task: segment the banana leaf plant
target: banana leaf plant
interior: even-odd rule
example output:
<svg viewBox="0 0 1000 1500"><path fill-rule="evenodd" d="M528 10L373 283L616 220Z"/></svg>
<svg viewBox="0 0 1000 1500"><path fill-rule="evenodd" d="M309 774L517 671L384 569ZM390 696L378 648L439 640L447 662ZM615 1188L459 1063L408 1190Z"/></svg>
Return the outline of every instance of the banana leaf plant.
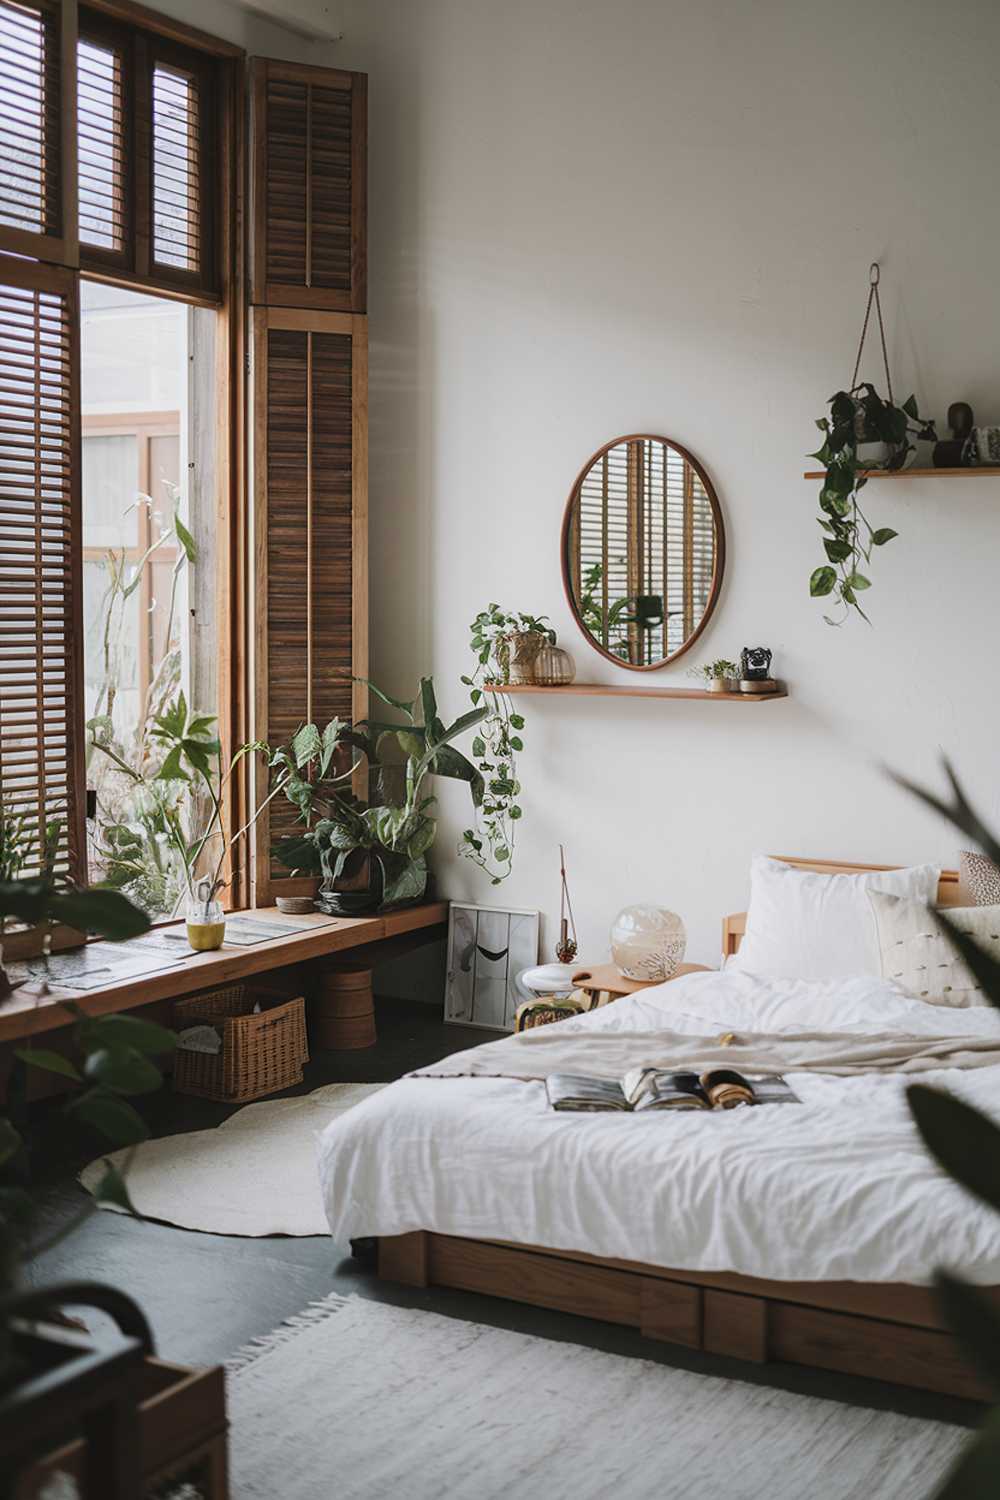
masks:
<svg viewBox="0 0 1000 1500"><path fill-rule="evenodd" d="M1000 1213L1000 1127L952 1093L930 1085L914 1084L906 1091L910 1110L925 1144L950 1177ZM986 1381L1000 1393L1000 1313L988 1293L943 1267L934 1276L944 1314ZM995 1500L1000 1493L1000 1405L991 1412L936 1493L938 1500ZM948 760L943 763L951 785L951 798L947 801L899 776L894 779L955 826L1000 866L1000 841L972 808ZM932 913L978 982L987 1001L1000 1010L1000 962L955 925L944 910Z"/></svg>
<svg viewBox="0 0 1000 1500"><path fill-rule="evenodd" d="M305 831L276 841L274 855L291 871L320 876L329 890L342 875L352 855L366 854L380 874L382 908L419 900L427 886L427 856L438 827L431 811L437 799L423 791L427 775L438 775L467 782L475 809L483 803L484 783L480 771L451 743L486 718L486 708L473 709L446 726L439 717L432 678L422 678L416 698L410 702L390 696L371 682L366 684L377 699L404 716L404 723L369 718L354 724L335 718L323 727L308 723L299 729L289 745L277 748L270 761L287 799L294 805ZM366 777L373 800L366 802L352 789L360 771Z"/></svg>

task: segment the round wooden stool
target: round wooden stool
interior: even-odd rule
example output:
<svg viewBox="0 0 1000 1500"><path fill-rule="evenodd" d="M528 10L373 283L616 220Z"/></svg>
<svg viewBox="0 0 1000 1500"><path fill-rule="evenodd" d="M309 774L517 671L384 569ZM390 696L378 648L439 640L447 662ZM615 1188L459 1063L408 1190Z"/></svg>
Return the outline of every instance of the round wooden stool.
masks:
<svg viewBox="0 0 1000 1500"><path fill-rule="evenodd" d="M317 988L309 1009L309 1028L312 1047L325 1050L353 1050L374 1046L377 1040L374 1012L371 967L342 961L335 964L326 965L320 970Z"/></svg>

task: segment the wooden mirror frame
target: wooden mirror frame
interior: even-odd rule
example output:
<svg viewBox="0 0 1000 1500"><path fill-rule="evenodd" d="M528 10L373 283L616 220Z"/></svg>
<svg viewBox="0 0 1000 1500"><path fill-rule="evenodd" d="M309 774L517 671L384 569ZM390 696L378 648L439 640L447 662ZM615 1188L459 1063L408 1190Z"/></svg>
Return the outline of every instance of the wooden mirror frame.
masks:
<svg viewBox="0 0 1000 1500"><path fill-rule="evenodd" d="M617 437L602 446L584 463L573 484L565 508L561 530L560 555L564 592L575 621L590 646L608 661L627 670L645 672L659 670L673 663L695 644L710 620L718 601L724 573L726 553L725 531L721 507L713 485L700 461L681 444L663 434L637 433ZM596 640L584 624L573 591L568 551L573 508L583 482L592 467L612 449L627 443L649 440L666 444L683 458L698 475L711 507L716 543L711 584L705 610L691 634L678 650L652 663L630 663L609 651Z"/></svg>

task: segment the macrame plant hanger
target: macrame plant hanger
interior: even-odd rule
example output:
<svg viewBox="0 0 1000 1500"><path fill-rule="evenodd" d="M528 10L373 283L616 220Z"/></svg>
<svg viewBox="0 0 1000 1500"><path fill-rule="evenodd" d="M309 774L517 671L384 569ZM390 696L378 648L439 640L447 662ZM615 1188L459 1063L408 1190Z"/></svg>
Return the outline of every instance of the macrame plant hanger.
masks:
<svg viewBox="0 0 1000 1500"><path fill-rule="evenodd" d="M875 307L879 330L888 401L891 406L895 405L888 362L886 342L879 290L880 268L878 262L873 262L870 267L869 294L850 389L852 394L858 389L858 377L873 304Z"/></svg>

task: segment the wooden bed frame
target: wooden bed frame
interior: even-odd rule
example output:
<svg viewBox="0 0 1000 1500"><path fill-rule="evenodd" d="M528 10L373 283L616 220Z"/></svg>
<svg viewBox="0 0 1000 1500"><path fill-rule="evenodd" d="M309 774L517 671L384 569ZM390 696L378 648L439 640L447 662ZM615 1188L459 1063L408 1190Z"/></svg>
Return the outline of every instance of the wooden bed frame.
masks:
<svg viewBox="0 0 1000 1500"><path fill-rule="evenodd" d="M771 1281L733 1274L677 1270L556 1249L418 1231L378 1240L378 1271L380 1278L418 1287L437 1285L491 1295L638 1328L647 1337L758 1363L771 1359L873 1378L974 1400L987 1401L995 1395L945 1326L930 1288L899 1284ZM890 867L780 857L796 868L824 873L857 873ZM723 953L735 954L745 929L746 913L727 916L723 923ZM958 873L946 871L941 874L937 903L956 906L961 900ZM990 1290L1000 1308L999 1287Z"/></svg>

